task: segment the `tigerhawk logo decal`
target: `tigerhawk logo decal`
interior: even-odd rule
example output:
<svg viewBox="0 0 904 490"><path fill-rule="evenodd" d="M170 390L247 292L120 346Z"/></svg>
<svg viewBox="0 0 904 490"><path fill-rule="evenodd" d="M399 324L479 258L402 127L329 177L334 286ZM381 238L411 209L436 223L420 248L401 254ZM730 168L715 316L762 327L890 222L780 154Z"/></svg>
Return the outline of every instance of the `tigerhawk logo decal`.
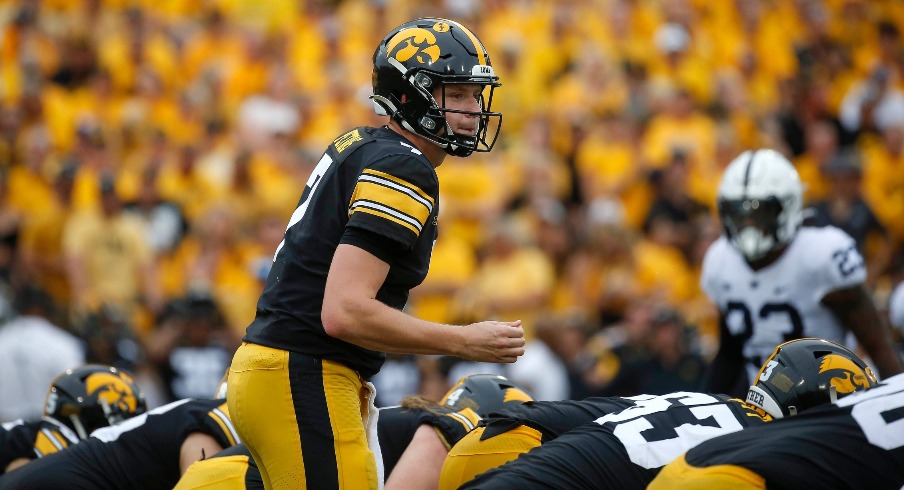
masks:
<svg viewBox="0 0 904 490"><path fill-rule="evenodd" d="M875 378L871 371L865 371L848 358L835 354L828 354L821 359L819 374L827 373L831 377L829 381L830 385L834 387L839 395L848 394L869 388L871 382L875 382Z"/></svg>
<svg viewBox="0 0 904 490"><path fill-rule="evenodd" d="M421 28L408 28L401 31L391 38L387 46L388 55L403 63L413 59L421 64L431 64L437 61L441 55L441 51L438 45L434 33L427 29ZM443 32L449 28L444 24L438 22L433 28L438 32Z"/></svg>
<svg viewBox="0 0 904 490"><path fill-rule="evenodd" d="M87 377L85 382L88 395L96 395L97 399L105 401L110 407L117 407L121 412L134 413L138 406L138 401L136 396L130 385L132 381L130 377L122 373L118 375L113 373L93 373Z"/></svg>
<svg viewBox="0 0 904 490"><path fill-rule="evenodd" d="M523 402L533 401L532 397L522 390L517 388L507 388L504 393L503 403L514 401L518 401Z"/></svg>

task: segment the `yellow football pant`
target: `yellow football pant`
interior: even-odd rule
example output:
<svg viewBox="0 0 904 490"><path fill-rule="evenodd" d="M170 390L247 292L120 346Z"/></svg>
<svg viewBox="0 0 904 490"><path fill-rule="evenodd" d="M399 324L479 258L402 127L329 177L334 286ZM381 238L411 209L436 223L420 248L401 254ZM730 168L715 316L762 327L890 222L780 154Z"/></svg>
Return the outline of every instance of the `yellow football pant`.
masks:
<svg viewBox="0 0 904 490"><path fill-rule="evenodd" d="M524 426L519 426L514 429L487 439L481 440L485 427L479 427L473 430L452 447L442 467L439 485L439 490L453 490L484 472L502 465L509 461L516 459L519 455L541 445L541 434L534 429Z"/></svg>
<svg viewBox="0 0 904 490"><path fill-rule="evenodd" d="M378 489L378 480L374 456L369 448L365 430L369 390L362 378L354 371L339 363L245 342L236 352L230 370L227 399L234 426L256 460L266 489L328 489L343 490Z"/></svg>
<svg viewBox="0 0 904 490"><path fill-rule="evenodd" d="M688 464L683 455L664 467L647 488L651 490L687 490L703 488L710 490L762 490L766 488L765 481L761 476L748 469L733 465L718 465L707 467L695 467Z"/></svg>

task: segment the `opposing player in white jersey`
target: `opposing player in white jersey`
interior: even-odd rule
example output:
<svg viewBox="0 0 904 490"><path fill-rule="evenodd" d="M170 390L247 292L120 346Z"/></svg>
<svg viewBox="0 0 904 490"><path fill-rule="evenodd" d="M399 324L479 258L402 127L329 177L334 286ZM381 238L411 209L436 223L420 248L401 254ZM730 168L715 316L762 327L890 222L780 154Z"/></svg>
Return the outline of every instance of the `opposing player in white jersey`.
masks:
<svg viewBox="0 0 904 490"><path fill-rule="evenodd" d="M764 149L744 152L729 164L724 173L718 191L718 209L725 233L709 247L704 259L700 286L720 310L720 346L707 378L706 391L743 396L764 360L779 343L802 337L818 337L844 344L847 332L851 331L883 377L902 372L902 366L891 339L891 333L865 288L866 268L854 240L840 229L830 226L820 228L802 227L802 186L796 170L788 160L776 151Z"/></svg>

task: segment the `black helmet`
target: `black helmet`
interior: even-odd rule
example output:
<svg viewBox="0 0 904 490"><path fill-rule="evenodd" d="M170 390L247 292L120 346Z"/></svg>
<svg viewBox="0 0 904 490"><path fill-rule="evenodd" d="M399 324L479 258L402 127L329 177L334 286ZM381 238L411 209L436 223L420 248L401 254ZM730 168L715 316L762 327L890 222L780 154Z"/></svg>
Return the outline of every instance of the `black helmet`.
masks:
<svg viewBox="0 0 904 490"><path fill-rule="evenodd" d="M442 399L440 404L457 410L469 408L481 416L485 416L502 408L505 404L510 402L521 403L534 400L524 387L500 375L488 374L476 374L461 378L456 385L451 388Z"/></svg>
<svg viewBox="0 0 904 490"><path fill-rule="evenodd" d="M394 29L380 42L373 56L373 102L377 114L390 116L407 130L417 134L445 149L448 154L464 157L474 152L488 152L493 148L501 126L502 114L490 111L494 89L500 85L485 47L471 31L455 21L438 18L423 18L408 22ZM441 102L445 100L445 87L450 84L475 84L490 88L489 93L480 96L481 112L446 110ZM456 135L447 123L445 115L448 111L479 116L479 127L475 136ZM439 104L433 94L438 87L443 91Z"/></svg>
<svg viewBox="0 0 904 490"><path fill-rule="evenodd" d="M750 388L747 397L747 403L760 407L775 418L794 415L815 406L832 403L845 395L874 387L878 381L864 361L849 349L828 340L813 338L804 338L780 344L763 365L755 382Z"/></svg>
<svg viewBox="0 0 904 490"><path fill-rule="evenodd" d="M130 373L108 365L89 364L66 371L55 378L51 385L45 403L44 416L52 418L65 425L77 433L81 439L85 439L96 429L108 426L143 413L147 410L145 398Z"/></svg>

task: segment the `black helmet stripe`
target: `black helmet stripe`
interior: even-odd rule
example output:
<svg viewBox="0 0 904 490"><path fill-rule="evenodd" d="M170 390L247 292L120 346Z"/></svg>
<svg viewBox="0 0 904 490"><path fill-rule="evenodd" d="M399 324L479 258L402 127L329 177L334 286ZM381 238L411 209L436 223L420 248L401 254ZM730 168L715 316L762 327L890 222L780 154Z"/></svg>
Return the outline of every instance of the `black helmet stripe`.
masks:
<svg viewBox="0 0 904 490"><path fill-rule="evenodd" d="M753 150L748 160L745 172L744 181L744 195L747 196L747 189L750 183L752 164L753 162L758 150Z"/></svg>
<svg viewBox="0 0 904 490"><path fill-rule="evenodd" d="M468 29L459 23L455 21L447 19L440 19L451 24L461 29L468 37L474 45L476 53L478 58L479 64L484 65L488 64L487 63L485 54L485 50L482 44L472 32Z"/></svg>

